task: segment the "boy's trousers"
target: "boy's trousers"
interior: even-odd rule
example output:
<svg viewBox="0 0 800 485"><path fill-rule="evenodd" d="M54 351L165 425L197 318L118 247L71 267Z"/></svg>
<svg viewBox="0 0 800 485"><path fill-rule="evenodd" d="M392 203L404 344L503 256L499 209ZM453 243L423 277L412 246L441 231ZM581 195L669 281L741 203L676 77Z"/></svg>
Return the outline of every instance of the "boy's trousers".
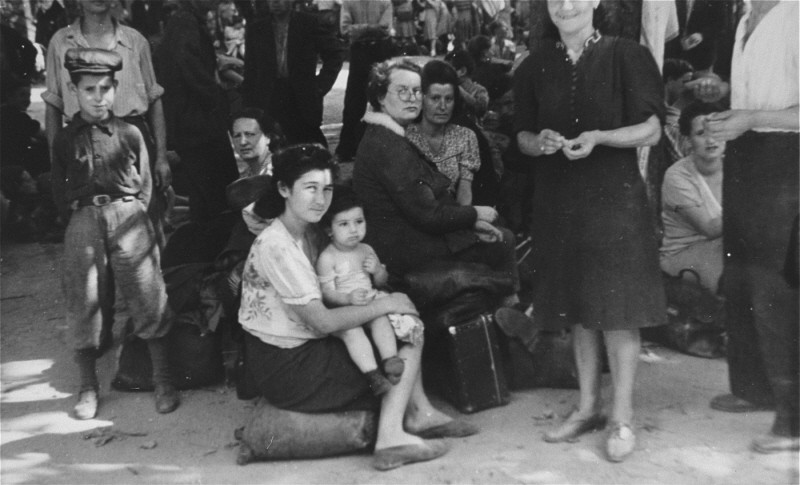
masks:
<svg viewBox="0 0 800 485"><path fill-rule="evenodd" d="M117 200L103 206L86 205L73 211L65 235L63 288L66 299L67 321L73 340L73 349L100 348L107 344L113 322L115 292L120 292L116 299L124 303L131 320L133 334L143 339L160 338L169 331L169 323L165 316L167 297L160 267L160 257L153 230L143 204L138 199L128 200Z"/></svg>

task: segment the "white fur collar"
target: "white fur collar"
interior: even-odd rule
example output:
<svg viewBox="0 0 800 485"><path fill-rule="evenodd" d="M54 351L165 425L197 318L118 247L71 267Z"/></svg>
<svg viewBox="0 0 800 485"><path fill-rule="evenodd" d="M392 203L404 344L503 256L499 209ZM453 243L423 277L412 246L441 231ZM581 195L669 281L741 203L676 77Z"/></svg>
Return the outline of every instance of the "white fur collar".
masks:
<svg viewBox="0 0 800 485"><path fill-rule="evenodd" d="M405 132L404 128L388 115L381 112L366 112L363 118L364 123L379 125L392 131L402 137L405 137Z"/></svg>

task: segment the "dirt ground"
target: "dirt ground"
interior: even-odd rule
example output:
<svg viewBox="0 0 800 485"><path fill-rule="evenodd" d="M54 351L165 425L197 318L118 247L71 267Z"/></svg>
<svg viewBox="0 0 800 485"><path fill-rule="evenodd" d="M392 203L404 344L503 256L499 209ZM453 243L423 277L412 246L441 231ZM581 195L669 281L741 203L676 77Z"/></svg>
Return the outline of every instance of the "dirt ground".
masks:
<svg viewBox="0 0 800 485"><path fill-rule="evenodd" d="M758 484L799 483L797 454L759 455L748 450L751 438L769 429L772 413L728 414L712 411L707 404L714 395L727 391L727 370L724 360L704 360L656 348L651 359L640 364L636 394L638 448L624 464L610 464L603 455L604 433L589 434L574 444L546 444L541 439L542 432L576 403L577 390L536 389L513 393L511 402L505 406L462 417L481 428L480 435L452 441L452 450L441 459L383 473L374 471L366 454L318 460L268 462L239 466L235 463L237 448L232 431L243 423L253 403L238 400L234 391L223 385L181 392L182 406L168 416L155 413L150 393L121 393L108 388L115 371L113 351L101 361L102 403L97 419L79 422L69 415L76 398L77 373L67 342L60 282L61 244L3 244L0 248L0 479L4 484L275 483L493 483ZM326 104L326 124L338 121L330 109L340 109L344 80L342 76ZM33 115L41 115L41 103L34 96ZM436 400L451 415L459 414L453 408Z"/></svg>

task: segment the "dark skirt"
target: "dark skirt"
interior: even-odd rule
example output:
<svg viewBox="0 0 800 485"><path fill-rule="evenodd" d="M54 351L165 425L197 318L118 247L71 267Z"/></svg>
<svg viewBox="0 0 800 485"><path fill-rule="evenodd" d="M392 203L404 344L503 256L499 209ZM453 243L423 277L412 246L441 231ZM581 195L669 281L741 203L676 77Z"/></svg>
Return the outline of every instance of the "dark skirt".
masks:
<svg viewBox="0 0 800 485"><path fill-rule="evenodd" d="M658 259L658 243L644 183L638 172L635 151L597 147L591 156L584 160L569 161L560 154L538 160L535 170L536 182L531 234L533 239L532 265L534 274L534 300L535 318L547 328L555 330L576 324L595 330L632 329L663 324L666 317L665 297Z"/></svg>
<svg viewBox="0 0 800 485"><path fill-rule="evenodd" d="M310 413L338 412L356 410L377 410L381 401L373 395L364 376L352 361L343 342L333 337L311 340L295 348L286 349L267 344L245 331L246 361L247 371L256 387L257 392L277 408Z"/></svg>

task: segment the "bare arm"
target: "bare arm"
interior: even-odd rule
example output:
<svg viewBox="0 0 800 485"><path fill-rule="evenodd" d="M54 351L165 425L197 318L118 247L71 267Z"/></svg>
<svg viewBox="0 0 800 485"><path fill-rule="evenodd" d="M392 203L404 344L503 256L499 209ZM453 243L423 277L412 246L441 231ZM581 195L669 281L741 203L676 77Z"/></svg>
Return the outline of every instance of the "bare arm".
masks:
<svg viewBox="0 0 800 485"><path fill-rule="evenodd" d="M388 280L388 272L384 264L381 263L373 248L366 244L364 244L366 252L367 253L364 259L363 268L365 271L372 275L373 284L377 287L385 286Z"/></svg>
<svg viewBox="0 0 800 485"><path fill-rule="evenodd" d="M701 234L710 239L715 239L721 237L723 228L722 223L722 215L708 219L706 209L699 207L688 207L681 210L682 214L689 223Z"/></svg>
<svg viewBox="0 0 800 485"><path fill-rule="evenodd" d="M659 141L661 134L661 126L657 115L652 115L645 121L638 124L607 131L597 130L581 133L577 138L564 141L563 151L568 159L573 160L587 157L593 150L595 146L602 145L619 148L629 148L654 145Z"/></svg>
<svg viewBox="0 0 800 485"><path fill-rule="evenodd" d="M319 300L315 299L304 305L290 305L291 309L299 316L302 321L324 334L329 334L358 327L381 316L391 313L418 315L418 311L405 294L394 293L386 297L376 299L367 305L361 306L345 306L337 308L329 309Z"/></svg>
<svg viewBox="0 0 800 485"><path fill-rule="evenodd" d="M781 110L731 110L720 113L710 114L705 123L708 133L716 139L722 141L729 141L737 138L747 131L755 129L774 129L790 131L798 131L800 127L798 106L797 105Z"/></svg>
<svg viewBox="0 0 800 485"><path fill-rule="evenodd" d="M45 103L45 128L48 145L50 148L50 159L54 160L54 143L56 136L61 130L63 127L63 117L61 111L48 103Z"/></svg>
<svg viewBox="0 0 800 485"><path fill-rule="evenodd" d="M148 118L149 124L152 130L156 149L156 158L154 164L154 171L153 175L155 187L163 190L171 184L171 173L167 157L166 140L166 124L164 114L162 100L159 98L151 103L148 112Z"/></svg>

